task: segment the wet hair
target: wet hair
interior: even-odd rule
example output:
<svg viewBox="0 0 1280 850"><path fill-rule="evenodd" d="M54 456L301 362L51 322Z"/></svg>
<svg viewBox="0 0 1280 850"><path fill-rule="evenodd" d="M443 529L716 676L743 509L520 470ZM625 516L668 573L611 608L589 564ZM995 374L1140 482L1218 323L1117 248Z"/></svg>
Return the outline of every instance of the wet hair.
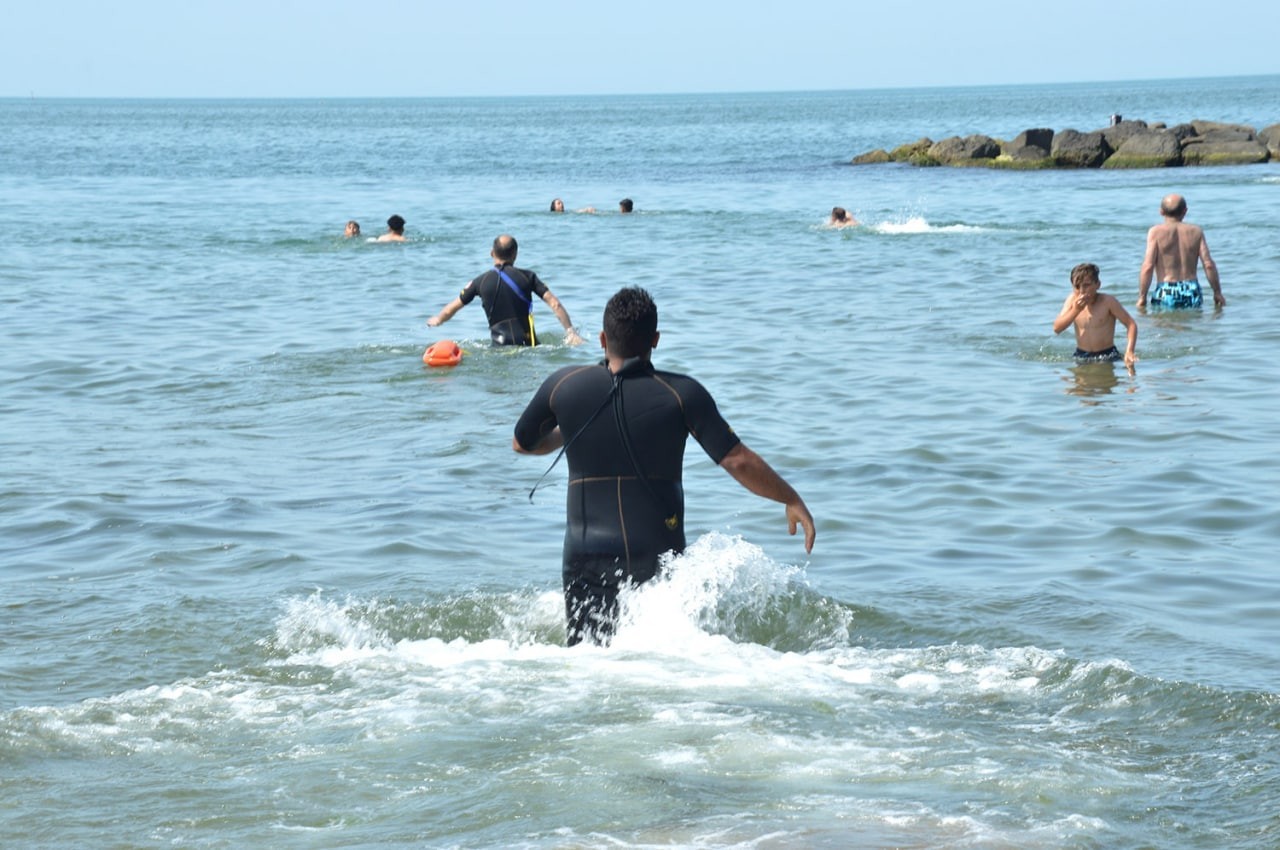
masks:
<svg viewBox="0 0 1280 850"><path fill-rule="evenodd" d="M1095 282L1100 283L1099 270L1098 265L1091 263L1080 263L1071 270L1070 277L1073 288L1078 288L1085 282Z"/></svg>
<svg viewBox="0 0 1280 850"><path fill-rule="evenodd" d="M358 222L354 220L349 220L346 225L346 228L352 232L352 235L360 235L360 227Z"/></svg>
<svg viewBox="0 0 1280 850"><path fill-rule="evenodd" d="M554 198L550 205L550 211L555 212L563 210L563 201L559 198ZM557 204L560 204L560 210L557 210Z"/></svg>
<svg viewBox="0 0 1280 850"><path fill-rule="evenodd" d="M620 211L626 213L632 212L633 208L633 201L629 198L624 198L619 203Z"/></svg>
<svg viewBox="0 0 1280 850"><path fill-rule="evenodd" d="M393 215L386 221L389 229L398 234L402 234L406 223L404 218L397 214L398 215Z"/></svg>
<svg viewBox="0 0 1280 850"><path fill-rule="evenodd" d="M606 304L603 321L603 326L609 353L626 358L639 356L651 351L658 320L656 304L645 289L633 286L624 288L615 293Z"/></svg>
<svg viewBox="0 0 1280 850"><path fill-rule="evenodd" d="M501 263L513 263L517 257L518 247L516 239L512 236L504 234L495 238L493 243L492 250L493 258Z"/></svg>
<svg viewBox="0 0 1280 850"><path fill-rule="evenodd" d="M1169 198L1163 198L1160 207L1162 215L1179 218L1186 214L1187 208L1185 197L1178 196L1178 201L1172 207L1168 205Z"/></svg>
<svg viewBox="0 0 1280 850"><path fill-rule="evenodd" d="M841 207L837 206L832 208L831 217L834 221L843 221L847 219L848 215L846 210Z"/></svg>

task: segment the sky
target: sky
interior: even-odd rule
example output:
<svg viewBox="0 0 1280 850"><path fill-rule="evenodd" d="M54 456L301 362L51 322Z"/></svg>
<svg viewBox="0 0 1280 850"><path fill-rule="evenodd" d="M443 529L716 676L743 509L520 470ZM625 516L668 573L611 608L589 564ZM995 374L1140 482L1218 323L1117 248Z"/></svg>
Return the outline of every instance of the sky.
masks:
<svg viewBox="0 0 1280 850"><path fill-rule="evenodd" d="M1063 3L975 4L924 0L747 2L654 0L623 4L601 0L442 0L375 3L281 0L70 0L53 4L7 0L0 12L0 97L425 97L833 90L1280 74L1275 0L1238 0L1220 7L1198 0L1149 3L1084 0Z"/></svg>

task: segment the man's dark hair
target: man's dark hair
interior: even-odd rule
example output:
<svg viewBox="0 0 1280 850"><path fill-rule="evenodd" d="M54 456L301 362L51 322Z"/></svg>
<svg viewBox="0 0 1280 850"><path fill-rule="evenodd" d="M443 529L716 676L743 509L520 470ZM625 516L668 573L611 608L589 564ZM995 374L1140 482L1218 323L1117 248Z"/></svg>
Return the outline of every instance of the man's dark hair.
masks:
<svg viewBox="0 0 1280 850"><path fill-rule="evenodd" d="M629 198L624 198L619 202L620 212L629 213L633 211L633 201Z"/></svg>
<svg viewBox="0 0 1280 850"><path fill-rule="evenodd" d="M502 263L513 263L517 257L518 249L518 244L514 237L507 235L500 235L493 241L492 251L494 259Z"/></svg>
<svg viewBox="0 0 1280 850"><path fill-rule="evenodd" d="M658 315L656 305L647 291L639 287L628 287L620 290L611 297L604 310L603 327L610 353L626 358L639 356L650 351L657 328Z"/></svg>
<svg viewBox="0 0 1280 850"><path fill-rule="evenodd" d="M398 215L393 215L386 221L389 229L398 234L402 234L405 226L405 219Z"/></svg>

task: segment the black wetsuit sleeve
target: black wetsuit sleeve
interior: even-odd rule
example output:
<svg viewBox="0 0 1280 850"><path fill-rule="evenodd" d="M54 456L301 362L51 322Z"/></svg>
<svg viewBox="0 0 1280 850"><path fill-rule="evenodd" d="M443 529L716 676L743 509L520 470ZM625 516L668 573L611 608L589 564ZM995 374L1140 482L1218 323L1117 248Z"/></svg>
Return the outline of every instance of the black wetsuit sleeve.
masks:
<svg viewBox="0 0 1280 850"><path fill-rule="evenodd" d="M540 299L544 297L549 290L548 286L539 278L537 274L533 272L529 272L529 282L533 295Z"/></svg>
<svg viewBox="0 0 1280 850"><path fill-rule="evenodd" d="M740 440L721 415L712 396L699 382L686 376L662 375L672 382L681 398L687 429L717 466Z"/></svg>
<svg viewBox="0 0 1280 850"><path fill-rule="evenodd" d="M480 276L467 283L459 293L459 300L465 305L471 303L479 294L479 288Z"/></svg>
<svg viewBox="0 0 1280 850"><path fill-rule="evenodd" d="M514 436L518 444L526 450L531 450L548 434L557 426L558 422L551 405L551 395L565 375L579 367L565 367L547 378L539 388L519 418L515 427Z"/></svg>

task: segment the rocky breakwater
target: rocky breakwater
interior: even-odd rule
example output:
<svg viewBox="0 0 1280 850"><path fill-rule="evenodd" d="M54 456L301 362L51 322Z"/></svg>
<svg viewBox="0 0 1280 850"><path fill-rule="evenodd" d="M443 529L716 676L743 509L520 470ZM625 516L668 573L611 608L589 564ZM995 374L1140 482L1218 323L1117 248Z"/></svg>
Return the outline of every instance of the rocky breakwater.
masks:
<svg viewBox="0 0 1280 850"><path fill-rule="evenodd" d="M949 137L936 142L926 137L891 150L878 149L855 156L851 161L854 165L899 162L920 166L968 166L1015 169L1076 168L1145 168L1190 165L1229 165L1280 162L1280 124L1273 124L1260 131L1246 125L1198 120L1173 126L1136 120L1122 120L1102 129L1083 133L1073 129L1054 130L1046 128L1027 129L1009 142L980 134Z"/></svg>

